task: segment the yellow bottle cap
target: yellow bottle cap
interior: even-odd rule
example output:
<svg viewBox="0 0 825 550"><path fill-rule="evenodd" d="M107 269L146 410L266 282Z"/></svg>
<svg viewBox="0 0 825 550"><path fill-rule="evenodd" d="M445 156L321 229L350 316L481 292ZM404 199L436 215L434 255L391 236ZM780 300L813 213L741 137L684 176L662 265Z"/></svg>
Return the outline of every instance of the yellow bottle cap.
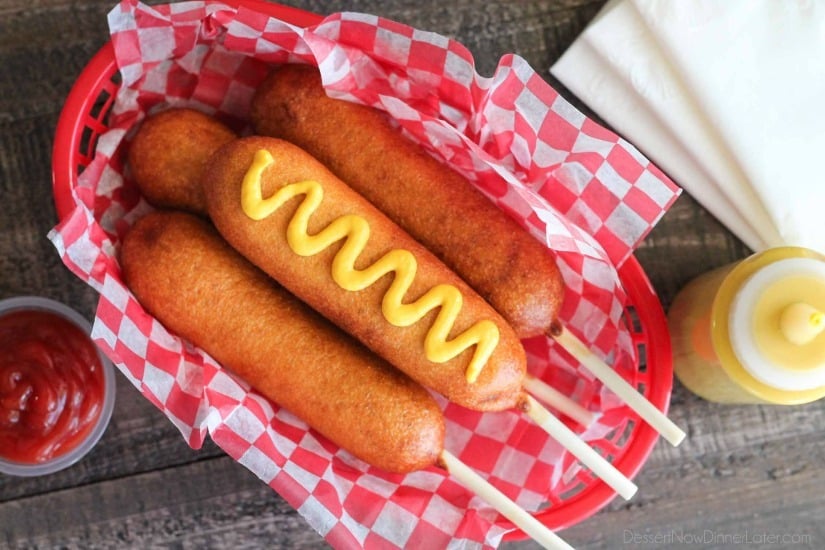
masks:
<svg viewBox="0 0 825 550"><path fill-rule="evenodd" d="M794 304L802 302L819 311L825 311L825 255L806 248L789 246L768 249L744 260L726 275L715 296L711 310L711 339L721 367L730 379L741 388L765 402L788 405L807 403L825 397L825 329L812 337L810 341L799 345L792 340L804 340L793 326ZM781 319L783 313L787 313L786 328L783 332ZM785 263L802 259L803 263Z"/></svg>
<svg viewBox="0 0 825 550"><path fill-rule="evenodd" d="M817 325L822 323L821 312L825 307L825 263L811 258L791 258L775 262L761 268L742 285L731 305L729 321L729 332L732 349L745 370L756 379L773 388L788 391L803 391L825 386L825 335Z"/></svg>

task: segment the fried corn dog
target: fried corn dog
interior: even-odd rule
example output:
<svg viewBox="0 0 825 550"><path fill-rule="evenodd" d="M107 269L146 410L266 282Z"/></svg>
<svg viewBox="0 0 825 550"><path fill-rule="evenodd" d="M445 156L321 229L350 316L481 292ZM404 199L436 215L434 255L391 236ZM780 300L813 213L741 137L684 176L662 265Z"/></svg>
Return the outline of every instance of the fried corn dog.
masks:
<svg viewBox="0 0 825 550"><path fill-rule="evenodd" d="M209 216L222 235L239 252L311 306L421 384L440 393L455 403L477 410L500 410L524 406L525 394L521 385L527 368L524 350L510 327L483 299L431 254L303 150L287 142L273 138L249 137L233 141L214 152L201 179ZM244 204L244 181L261 151L272 158L258 173L256 207L266 208L275 194L291 192L295 199L253 217ZM305 245L316 250L296 252L296 245ZM344 289L342 279L353 279L352 286ZM330 240L322 245L316 242L329 234ZM397 321L387 321L397 313Z"/></svg>
<svg viewBox="0 0 825 550"><path fill-rule="evenodd" d="M685 433L567 329L557 318L563 297L563 282L554 260L544 246L488 200L463 177L428 154L393 127L385 115L372 108L328 97L323 89L318 69L307 65L282 65L258 88L251 105L251 118L257 133L289 140L319 159L339 177L374 204L463 278L507 320L520 338L546 335L554 339L673 445L677 445L685 438ZM462 209L459 217L451 211L454 206Z"/></svg>
<svg viewBox="0 0 825 550"><path fill-rule="evenodd" d="M119 254L125 282L141 304L167 328L195 344L273 401L291 411L330 440L370 464L390 472L405 473L434 465L443 449L444 417L432 396L419 385L364 348L283 289L232 249L206 221L181 212L156 212L141 218L125 237Z"/></svg>
<svg viewBox="0 0 825 550"><path fill-rule="evenodd" d="M402 136L379 110L328 97L322 86L319 71L313 66L293 64L278 67L258 89L252 101L250 116L257 133L285 139L306 150L435 254L499 311L521 339L544 334L555 321L563 296L563 284L554 258L541 244L458 174L427 154L422 148ZM456 215L452 208L460 208L460 215Z"/></svg>

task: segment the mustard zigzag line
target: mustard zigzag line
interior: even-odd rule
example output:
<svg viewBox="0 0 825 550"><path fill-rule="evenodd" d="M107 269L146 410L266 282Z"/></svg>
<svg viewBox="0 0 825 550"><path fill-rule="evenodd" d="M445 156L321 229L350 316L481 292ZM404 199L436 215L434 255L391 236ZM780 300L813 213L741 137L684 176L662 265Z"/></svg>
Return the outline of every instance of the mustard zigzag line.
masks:
<svg viewBox="0 0 825 550"><path fill-rule="evenodd" d="M479 321L448 342L448 336L462 307L463 297L456 287L446 284L436 285L414 302L404 304L403 299L413 282L417 269L417 260L409 250L393 249L363 270L355 270L355 262L367 244L370 234L370 224L361 216L349 214L338 218L314 235L308 235L308 220L321 204L324 191L320 183L309 180L284 185L271 197L263 199L261 179L264 170L275 161L267 150L262 149L257 151L243 181L241 201L245 213L252 219L259 220L267 217L291 199L299 195L306 195L287 226L287 240L291 250L301 256L313 256L341 239L346 240L333 259L332 278L342 288L349 291L358 291L368 287L388 273L395 272L393 280L382 301L382 312L386 320L394 326L403 327L413 325L434 308L441 308L425 338L425 353L429 360L438 363L446 362L475 344L476 348L465 374L468 383L474 383L499 341L499 328L490 320Z"/></svg>

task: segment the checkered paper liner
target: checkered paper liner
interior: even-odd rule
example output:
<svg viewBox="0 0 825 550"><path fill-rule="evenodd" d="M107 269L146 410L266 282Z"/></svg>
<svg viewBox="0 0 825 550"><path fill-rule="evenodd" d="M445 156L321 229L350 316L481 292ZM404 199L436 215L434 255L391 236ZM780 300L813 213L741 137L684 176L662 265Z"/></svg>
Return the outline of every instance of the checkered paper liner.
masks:
<svg viewBox="0 0 825 550"><path fill-rule="evenodd" d="M74 192L75 208L49 235L66 265L101 294L92 335L126 377L177 426L193 449L200 447L207 436L281 494L335 547L496 547L511 524L437 467L402 476L380 472L336 447L287 411L266 400L200 350L169 333L143 309L122 282L117 257L120 236L150 208L139 196L122 161L134 128L150 112L176 106L196 107L244 133L249 100L274 63L297 62L318 65L329 94L386 110L405 134L467 177L554 252L567 287L561 320L632 381L636 367L633 348L621 317L625 298L614 266L622 263L678 196L679 190L633 147L575 110L516 55L503 57L492 79L477 75L470 52L453 40L371 15L335 13L306 30L246 7L235 8L216 2L189 2L151 7L126 0L109 13L111 36L122 80L105 132L97 142L94 160L81 174ZM439 399L447 419L446 447L528 511L536 511L579 470L576 460L532 422L516 412L480 414ZM581 437L591 441L606 436L628 412L623 404L545 337L525 341L530 371L602 416Z"/></svg>

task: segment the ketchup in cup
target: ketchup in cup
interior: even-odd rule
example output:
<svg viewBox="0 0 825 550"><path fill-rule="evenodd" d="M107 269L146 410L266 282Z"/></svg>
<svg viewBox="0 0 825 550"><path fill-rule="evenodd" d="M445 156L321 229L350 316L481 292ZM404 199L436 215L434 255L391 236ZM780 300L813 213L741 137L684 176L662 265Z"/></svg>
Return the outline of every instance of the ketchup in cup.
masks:
<svg viewBox="0 0 825 550"><path fill-rule="evenodd" d="M0 304L0 471L20 475L35 475L53 472L74 463L94 445L102 434L110 417L114 398L114 377L111 365L100 353L88 335L88 324L79 314L57 302L33 297L8 299Z"/></svg>

